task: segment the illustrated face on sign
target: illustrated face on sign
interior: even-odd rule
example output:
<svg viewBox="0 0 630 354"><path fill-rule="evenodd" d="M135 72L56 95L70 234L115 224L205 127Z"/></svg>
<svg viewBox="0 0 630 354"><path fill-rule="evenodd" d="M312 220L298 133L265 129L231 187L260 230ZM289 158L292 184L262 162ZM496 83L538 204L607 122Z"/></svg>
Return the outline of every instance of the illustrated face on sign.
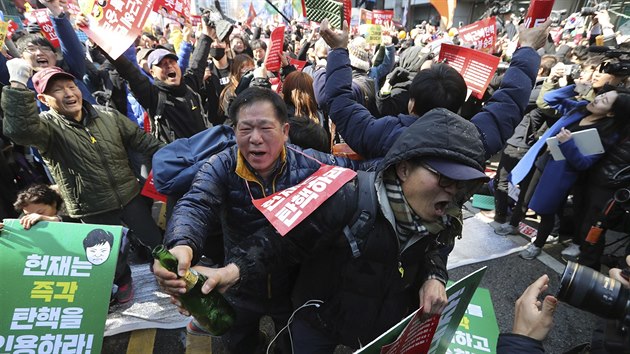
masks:
<svg viewBox="0 0 630 354"><path fill-rule="evenodd" d="M112 233L101 229L95 229L90 231L83 241L83 244L87 259L92 265L99 265L104 263L108 260L113 244L114 238Z"/></svg>
<svg viewBox="0 0 630 354"><path fill-rule="evenodd" d="M86 256L88 261L94 265L98 265L102 264L106 262L109 256L111 250L111 246L106 242L104 242L93 246L86 249Z"/></svg>

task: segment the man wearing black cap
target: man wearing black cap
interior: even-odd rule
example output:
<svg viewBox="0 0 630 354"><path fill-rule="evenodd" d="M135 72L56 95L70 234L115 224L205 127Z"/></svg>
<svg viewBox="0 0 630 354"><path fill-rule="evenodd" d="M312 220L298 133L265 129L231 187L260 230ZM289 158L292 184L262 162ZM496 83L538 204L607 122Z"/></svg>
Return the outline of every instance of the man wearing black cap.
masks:
<svg viewBox="0 0 630 354"><path fill-rule="evenodd" d="M57 67L48 67L37 72L32 79L39 100L51 110L38 114L34 93L25 87L32 69L24 59L14 59L7 62L11 85L4 87L1 101L4 112L3 133L18 144L34 146L39 150L59 187L69 215L87 223L118 225L124 221L144 245L152 248L161 243L161 234L151 215L150 210L140 198L140 186L129 165L128 150L144 153L149 159L163 144L145 132L116 110L92 105L83 99L82 94L76 85L74 76Z"/></svg>

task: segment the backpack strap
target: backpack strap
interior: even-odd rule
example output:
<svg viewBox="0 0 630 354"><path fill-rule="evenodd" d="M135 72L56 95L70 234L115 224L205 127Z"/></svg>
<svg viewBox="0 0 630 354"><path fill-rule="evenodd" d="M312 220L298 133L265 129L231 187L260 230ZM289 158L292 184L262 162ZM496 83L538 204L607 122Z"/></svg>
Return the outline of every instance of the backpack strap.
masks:
<svg viewBox="0 0 630 354"><path fill-rule="evenodd" d="M160 89L158 92L158 101L155 113L153 117L153 127L152 132L155 137L160 140L160 132L161 128L159 123L162 122L166 125L165 137L170 142L174 141L174 134L167 119L162 119L164 108L167 102L167 94Z"/></svg>
<svg viewBox="0 0 630 354"><path fill-rule="evenodd" d="M366 237L371 228L373 227L377 212L378 204L375 187L374 187L376 172L357 171L358 189L358 198L356 211L351 220L344 228L343 232L350 246L353 258L359 257Z"/></svg>

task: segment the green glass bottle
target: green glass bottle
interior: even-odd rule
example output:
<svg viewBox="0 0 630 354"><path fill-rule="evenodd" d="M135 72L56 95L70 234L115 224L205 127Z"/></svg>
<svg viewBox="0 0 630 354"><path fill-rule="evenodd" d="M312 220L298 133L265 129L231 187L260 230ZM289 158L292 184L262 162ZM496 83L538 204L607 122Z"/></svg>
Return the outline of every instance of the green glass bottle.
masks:
<svg viewBox="0 0 630 354"><path fill-rule="evenodd" d="M187 292L179 296L180 301L183 307L196 319L199 324L211 334L215 336L220 336L227 332L233 324L235 319L235 312L231 306L218 290L214 289L209 294L203 294L201 288L208 278L192 269L191 269L181 278L187 283ZM178 262L174 255L169 252L163 245L158 245L152 252L153 257L158 260L163 267L176 274L178 269Z"/></svg>

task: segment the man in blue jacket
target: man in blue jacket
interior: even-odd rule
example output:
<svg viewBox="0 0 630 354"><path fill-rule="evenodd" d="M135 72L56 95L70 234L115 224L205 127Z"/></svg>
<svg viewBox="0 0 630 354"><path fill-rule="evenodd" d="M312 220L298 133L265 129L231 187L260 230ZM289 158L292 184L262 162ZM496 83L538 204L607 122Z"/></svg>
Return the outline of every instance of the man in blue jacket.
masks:
<svg viewBox="0 0 630 354"><path fill-rule="evenodd" d="M336 33L330 29L327 21L322 23L320 31L322 37L332 49L328 54L325 92L330 118L336 125L336 129L352 149L365 158L372 158L384 156L402 132L423 114L434 108L441 107L446 108L456 113L464 102L466 95L466 86L462 77L452 68L444 64L437 64L415 76L410 88L409 115L388 116L377 119L357 103L352 94L352 73L348 50L348 29L346 25L341 33ZM550 21L531 29L521 28L520 39L521 47L514 53L510 66L504 77L500 88L485 105L482 111L473 117L471 121L476 125L481 135L487 158L500 151L522 118L536 78L540 57L535 50L545 44L546 34Z"/></svg>

